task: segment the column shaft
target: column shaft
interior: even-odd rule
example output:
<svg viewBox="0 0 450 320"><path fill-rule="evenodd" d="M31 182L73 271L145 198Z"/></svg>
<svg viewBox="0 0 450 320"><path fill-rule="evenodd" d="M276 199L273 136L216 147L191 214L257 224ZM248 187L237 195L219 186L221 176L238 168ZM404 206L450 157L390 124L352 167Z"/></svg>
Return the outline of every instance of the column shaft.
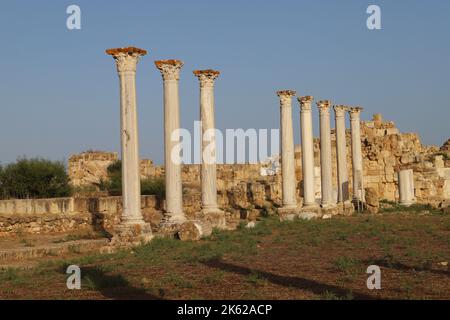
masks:
<svg viewBox="0 0 450 320"><path fill-rule="evenodd" d="M316 206L315 197L314 166L314 153L313 130L312 116L311 103L314 97L308 96L298 98L301 110L300 114L301 136L302 160L303 189L303 207Z"/></svg>
<svg viewBox="0 0 450 320"><path fill-rule="evenodd" d="M162 60L154 62L161 73L163 78L164 96L164 149L166 201L166 217L169 221L178 223L182 222L186 219L183 212L182 191L181 166L180 143L180 135L179 131L180 127L179 102L179 73L183 65L182 61L176 60Z"/></svg>
<svg viewBox="0 0 450 320"><path fill-rule="evenodd" d="M342 203L349 201L349 185L348 174L347 161L346 138L345 115L347 108L344 106L334 106L335 114L336 145L337 165L338 191L338 202Z"/></svg>
<svg viewBox="0 0 450 320"><path fill-rule="evenodd" d="M137 220L142 220L140 197L140 179L138 134L137 121L135 82L135 72L128 71L119 73L120 81L121 111L121 139L122 179L123 219L128 221Z"/></svg>
<svg viewBox="0 0 450 320"><path fill-rule="evenodd" d="M363 175L363 170L362 153L361 144L360 121L360 113L363 109L359 107L353 107L349 108L351 129L352 163L353 185L353 199L364 202L365 200L364 194Z"/></svg>
<svg viewBox="0 0 450 320"><path fill-rule="evenodd" d="M214 213L220 211L217 204L216 160L215 120L214 111L214 82L220 73L218 71L210 70L197 70L193 73L199 78L200 84L200 115L202 132L201 147L202 160L201 165L201 185L202 211L205 213Z"/></svg>
<svg viewBox="0 0 450 320"><path fill-rule="evenodd" d="M292 96L295 95L295 91L286 90L277 92L277 93L280 98L280 111L281 143L281 156L282 178L282 203L284 209L292 209L297 207L296 192L295 160L294 151L293 129L292 120Z"/></svg>
<svg viewBox="0 0 450 320"><path fill-rule="evenodd" d="M331 140L330 117L329 109L330 105L330 101L320 101L318 102L320 121L320 153L321 175L321 185L322 199L321 203L322 207L332 206L336 203L333 198L332 181L332 174L331 151Z"/></svg>

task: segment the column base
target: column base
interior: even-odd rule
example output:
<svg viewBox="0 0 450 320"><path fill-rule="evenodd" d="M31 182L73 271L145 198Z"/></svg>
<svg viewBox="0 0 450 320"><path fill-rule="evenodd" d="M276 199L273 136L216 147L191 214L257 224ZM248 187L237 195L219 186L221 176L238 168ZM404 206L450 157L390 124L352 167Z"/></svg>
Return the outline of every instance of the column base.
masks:
<svg viewBox="0 0 450 320"><path fill-rule="evenodd" d="M336 203L328 202L326 203L321 203L320 206L322 209L327 209L336 208L337 206L337 204Z"/></svg>
<svg viewBox="0 0 450 320"><path fill-rule="evenodd" d="M160 225L159 232L160 233L165 236L170 236L175 237L178 232L179 228L183 223L187 221L187 219L184 214L168 215L166 214L162 220Z"/></svg>
<svg viewBox="0 0 450 320"><path fill-rule="evenodd" d="M347 216L348 215L352 215L354 213L355 209L355 208L351 201L349 200L347 200L342 203L342 214Z"/></svg>
<svg viewBox="0 0 450 320"><path fill-rule="evenodd" d="M207 221L211 224L213 228L225 229L226 225L225 212L220 209L217 207L211 207L209 208L202 208L201 212L196 215L196 216Z"/></svg>
<svg viewBox="0 0 450 320"><path fill-rule="evenodd" d="M304 203L301 209L302 210L318 210L320 207L320 205L316 202L312 203Z"/></svg>
<svg viewBox="0 0 450 320"><path fill-rule="evenodd" d="M402 206L408 207L414 204L414 202L399 202L399 205Z"/></svg>
<svg viewBox="0 0 450 320"><path fill-rule="evenodd" d="M277 209L277 212L281 221L292 221L298 215L299 211L299 207L298 207L295 205L288 205Z"/></svg>
<svg viewBox="0 0 450 320"><path fill-rule="evenodd" d="M297 216L299 219L308 220L316 218L319 218L321 215L321 210L320 206L316 203L312 203L314 204L308 204L304 205L301 207Z"/></svg>
<svg viewBox="0 0 450 320"><path fill-rule="evenodd" d="M153 236L150 223L147 223L143 220L132 220L130 221L124 221L117 225L110 243L110 246L126 247L135 246L147 243L152 240Z"/></svg>

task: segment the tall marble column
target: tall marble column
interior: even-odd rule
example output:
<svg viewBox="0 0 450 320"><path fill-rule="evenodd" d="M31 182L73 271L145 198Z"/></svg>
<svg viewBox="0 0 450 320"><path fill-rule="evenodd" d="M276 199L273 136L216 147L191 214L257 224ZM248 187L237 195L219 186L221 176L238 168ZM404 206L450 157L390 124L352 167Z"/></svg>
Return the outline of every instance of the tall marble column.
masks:
<svg viewBox="0 0 450 320"><path fill-rule="evenodd" d="M353 199L355 200L364 202L365 200L364 192L363 175L363 165L361 144L360 121L360 114L363 108L359 107L349 107L348 110L350 117L351 132L352 160L353 187Z"/></svg>
<svg viewBox="0 0 450 320"><path fill-rule="evenodd" d="M112 55L115 60L120 81L121 145L122 175L122 187L123 209L121 218L121 222L116 231L117 235L113 241L132 241L149 240L151 237L151 230L150 225L145 223L141 211L140 179L139 158L138 129L136 103L136 87L135 82L136 68L139 58L147 53L145 50L132 47L112 49L105 50L107 54Z"/></svg>
<svg viewBox="0 0 450 320"><path fill-rule="evenodd" d="M184 222L186 219L183 209L181 169L181 157L178 149L180 142L180 135L179 131L180 127L179 94L179 77L180 71L184 63L179 60L160 60L155 62L156 67L160 70L163 79L164 95L164 150L166 201L166 222L178 224Z"/></svg>
<svg viewBox="0 0 450 320"><path fill-rule="evenodd" d="M349 195L349 184L347 162L346 138L345 115L347 110L346 106L338 105L340 106L334 106L335 116L336 145L337 165L338 191L338 202L344 204L349 204L350 200Z"/></svg>
<svg viewBox="0 0 450 320"><path fill-rule="evenodd" d="M281 158L282 180L282 205L281 212L294 210L297 208L296 189L295 162L292 116L292 98L295 94L295 91L289 90L284 90L276 92L280 99L280 118L281 136L280 134L281 142Z"/></svg>
<svg viewBox="0 0 450 320"><path fill-rule="evenodd" d="M297 98L300 104L300 114L301 136L302 159L303 191L303 208L316 207L315 196L314 167L314 152L313 133L312 110L311 106L313 98L311 95Z"/></svg>
<svg viewBox="0 0 450 320"><path fill-rule="evenodd" d="M217 202L216 159L215 119L214 94L214 82L221 72L208 69L210 70L196 70L192 73L199 79L200 85L200 115L202 136L201 141L201 188L202 212L208 216L223 215L223 211L219 209ZM219 224L224 224L223 219L218 219L222 222ZM213 221L218 221L214 217ZM215 226L217 223L213 223Z"/></svg>
<svg viewBox="0 0 450 320"><path fill-rule="evenodd" d="M321 175L321 190L322 196L321 207L326 208L335 205L335 201L333 200L332 179L331 145L330 113L330 101L327 100L323 101L319 101L317 104L319 110L320 122L320 153Z"/></svg>

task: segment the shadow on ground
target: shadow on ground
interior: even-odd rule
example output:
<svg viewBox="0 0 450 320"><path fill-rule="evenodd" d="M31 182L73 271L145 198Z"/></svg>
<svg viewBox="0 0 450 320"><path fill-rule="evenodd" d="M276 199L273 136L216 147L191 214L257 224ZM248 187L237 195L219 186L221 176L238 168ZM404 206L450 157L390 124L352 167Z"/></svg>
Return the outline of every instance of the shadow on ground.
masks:
<svg viewBox="0 0 450 320"><path fill-rule="evenodd" d="M317 281L298 277L282 276L267 272L240 266L219 260L211 260L203 263L209 267L219 269L228 272L230 272L247 276L256 273L261 277L274 284L297 289L306 290L317 295L323 295L326 291L333 293L338 298L344 299L348 297L349 290L337 286L321 283ZM377 298L366 294L356 292L352 292L353 299L368 300L372 300Z"/></svg>
<svg viewBox="0 0 450 320"><path fill-rule="evenodd" d="M393 262L386 259L379 259L377 260L365 260L364 263L368 265L372 264L390 269L395 269L399 271L422 272L427 272L450 277L450 271L433 269L432 268L431 266L419 266L409 265L399 262L395 261Z"/></svg>
<svg viewBox="0 0 450 320"><path fill-rule="evenodd" d="M105 298L123 300L161 300L161 298L148 293L145 289L133 287L128 280L127 280L121 275L109 275L99 268L93 267L82 267L82 283L87 285L89 289L97 291L102 294Z"/></svg>

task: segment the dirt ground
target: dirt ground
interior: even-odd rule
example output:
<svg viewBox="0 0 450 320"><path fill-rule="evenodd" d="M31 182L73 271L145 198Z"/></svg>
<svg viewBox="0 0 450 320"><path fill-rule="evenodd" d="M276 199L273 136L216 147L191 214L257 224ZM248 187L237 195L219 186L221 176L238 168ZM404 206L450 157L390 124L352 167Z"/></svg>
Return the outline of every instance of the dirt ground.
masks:
<svg viewBox="0 0 450 320"><path fill-rule="evenodd" d="M92 254L87 256L73 252L59 258L39 258L34 268L27 270L9 268L0 272L0 298L5 299L450 299L450 216L441 214L389 213L373 216L367 214L321 220L279 222L275 217L265 218L254 228L249 229L242 227L235 231L215 232L210 238L197 242L183 242L173 239L154 239L150 244L136 248L131 251L122 251L112 254ZM66 284L66 268L74 264L81 268L82 290L68 290ZM368 265L378 265L381 269L381 290L369 290L365 282L370 275L366 273Z"/></svg>

